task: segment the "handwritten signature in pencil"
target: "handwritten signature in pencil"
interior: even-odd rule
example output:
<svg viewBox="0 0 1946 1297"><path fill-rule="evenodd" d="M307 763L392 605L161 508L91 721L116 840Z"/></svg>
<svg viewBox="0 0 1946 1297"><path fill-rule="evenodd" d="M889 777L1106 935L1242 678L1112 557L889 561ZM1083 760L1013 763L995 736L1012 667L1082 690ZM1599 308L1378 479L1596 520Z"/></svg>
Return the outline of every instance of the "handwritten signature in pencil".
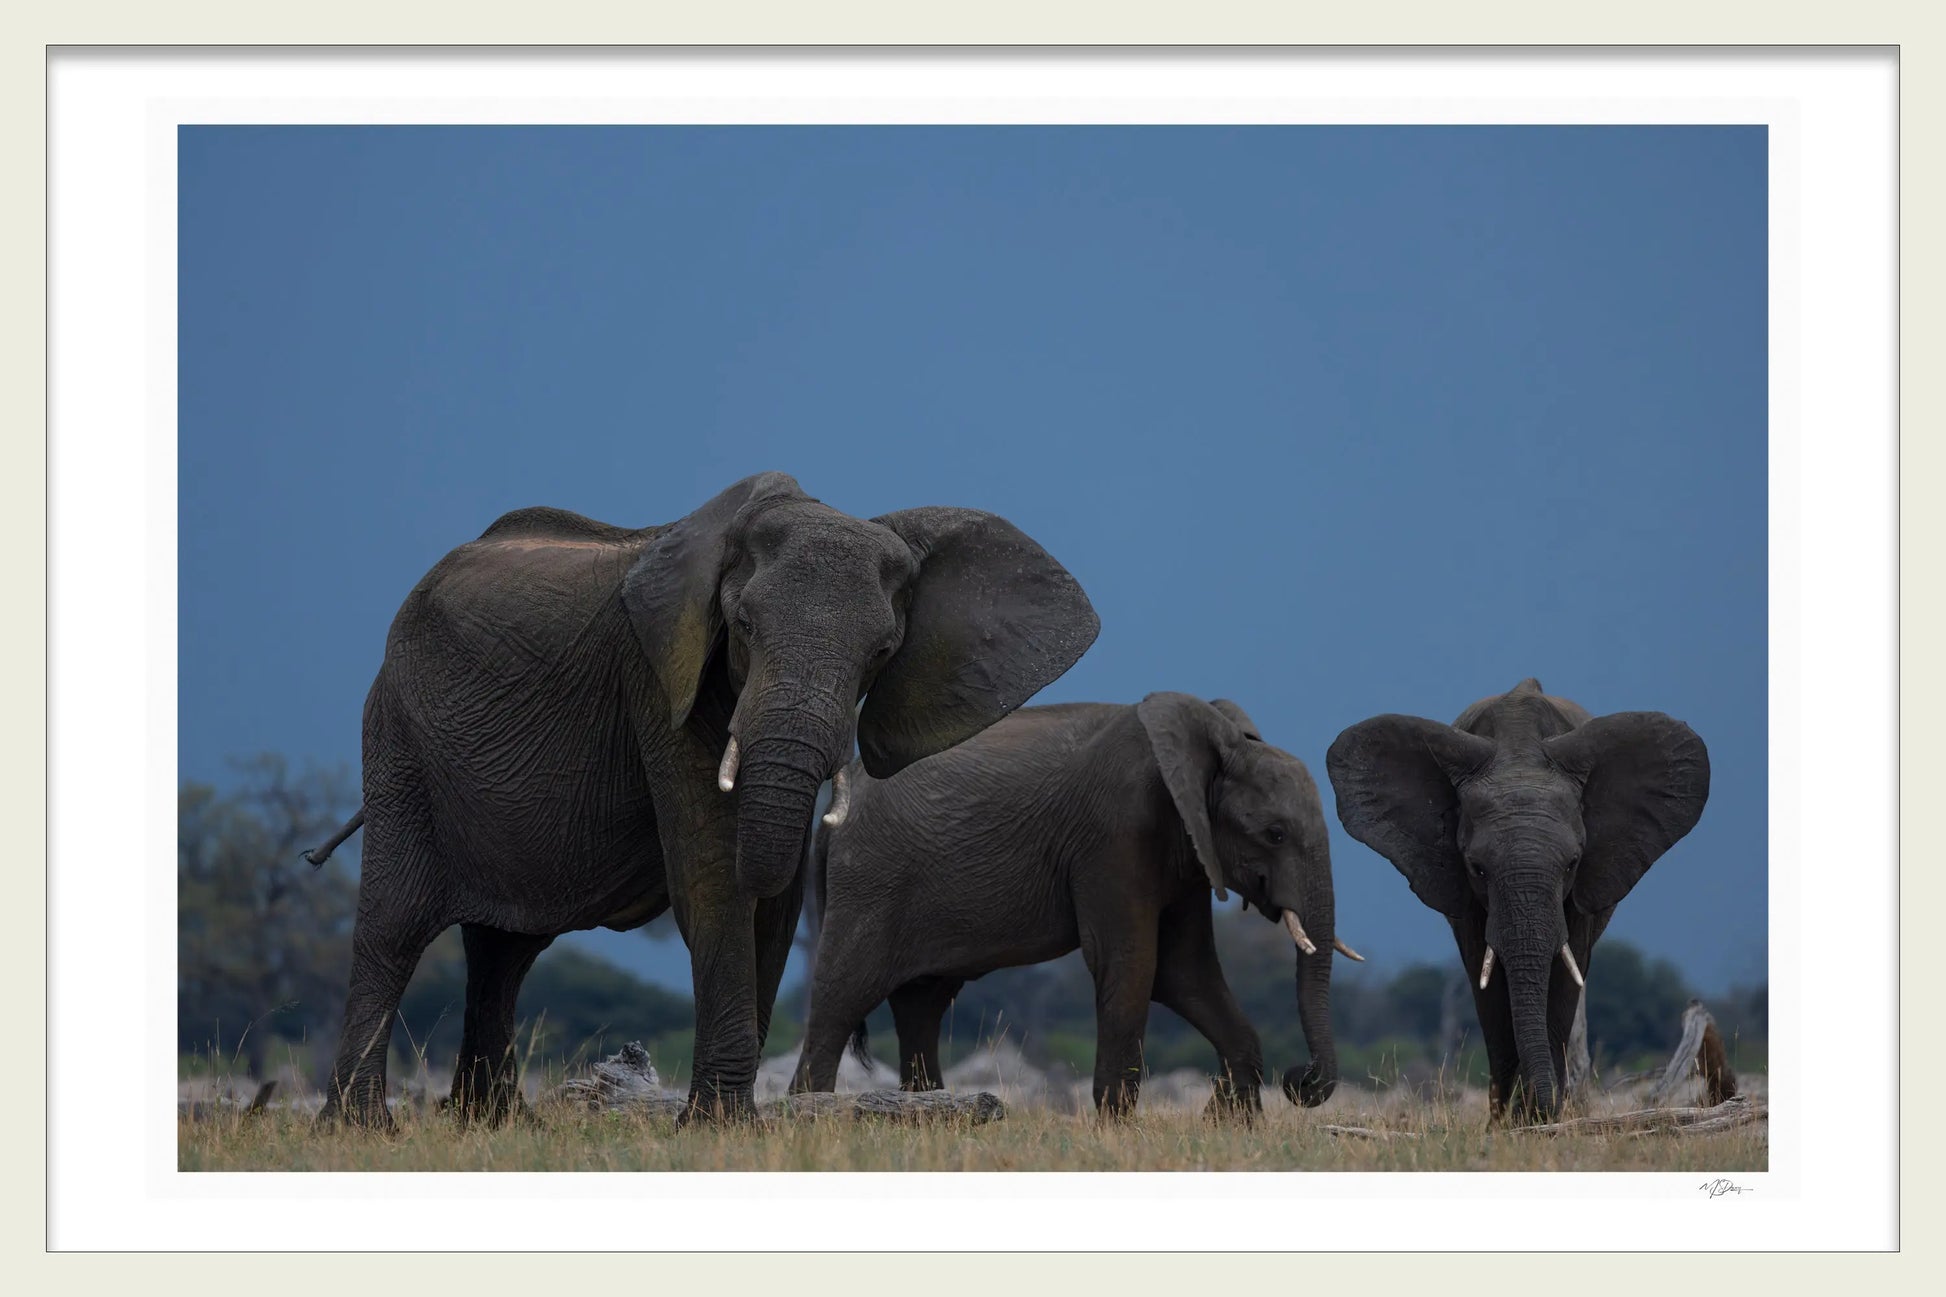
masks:
<svg viewBox="0 0 1946 1297"><path fill-rule="evenodd" d="M1732 1194L1742 1194L1755 1191L1752 1187L1740 1186L1727 1179L1719 1178L1702 1183L1699 1188L1708 1198L1713 1199Z"/></svg>

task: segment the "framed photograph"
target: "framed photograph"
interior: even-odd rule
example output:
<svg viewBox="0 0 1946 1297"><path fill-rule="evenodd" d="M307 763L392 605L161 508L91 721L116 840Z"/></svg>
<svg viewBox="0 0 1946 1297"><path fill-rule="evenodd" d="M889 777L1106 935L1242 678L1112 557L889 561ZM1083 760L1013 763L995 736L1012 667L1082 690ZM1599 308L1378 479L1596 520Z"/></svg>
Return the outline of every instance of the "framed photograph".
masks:
<svg viewBox="0 0 1946 1297"><path fill-rule="evenodd" d="M1897 50L98 50L50 54L50 1247L314 1249L673 1249L1874 1250L1897 1247ZM756 1233L729 1206L756 1196L781 1208Z"/></svg>

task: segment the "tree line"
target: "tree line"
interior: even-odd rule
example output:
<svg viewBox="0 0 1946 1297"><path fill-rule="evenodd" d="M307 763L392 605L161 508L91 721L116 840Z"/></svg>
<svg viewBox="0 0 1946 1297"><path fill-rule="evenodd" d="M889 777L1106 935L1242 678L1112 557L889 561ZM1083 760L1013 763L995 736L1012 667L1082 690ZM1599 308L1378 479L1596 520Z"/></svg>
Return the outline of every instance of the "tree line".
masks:
<svg viewBox="0 0 1946 1297"><path fill-rule="evenodd" d="M293 769L281 755L263 754L238 763L229 788L184 781L178 791L178 1045L186 1070L213 1068L262 1078L291 1063L315 1083L328 1067L347 983L356 893L356 838L319 869L298 854L330 835L358 804L357 786L343 769ZM1346 1082L1387 1084L1458 1075L1484 1079L1472 1006L1457 960L1412 964L1395 972L1341 966L1333 986L1333 1016ZM605 960L558 943L538 960L520 996L521 1048L531 1064L558 1069L642 1039L670 1084L686 1075L694 1008L688 995L651 985ZM1077 954L1049 964L997 972L964 987L941 1032L946 1066L998 1036L1012 1040L1038 1065L1086 1076L1093 1067L1094 988ZM1595 1067L1609 1073L1637 1070L1666 1057L1679 1036L1682 1010L1695 993L1676 966L1611 938L1589 976L1588 1024ZM1279 1069L1304 1057L1294 1000L1294 963L1287 935L1254 915L1225 908L1216 923L1225 974L1264 1039L1266 1061ZM466 975L458 932L453 930L430 947L402 1003L395 1049L443 1071L457 1049ZM1741 1070L1765 1065L1767 986L1740 987L1707 1000ZM1153 1008L1145 1055L1152 1071L1213 1065L1208 1044L1170 1011ZM807 989L801 984L781 995L767 1052L796 1049ZM895 1035L883 1006L869 1023L879 1052L888 1062ZM405 1055L398 1075L409 1075L417 1060Z"/></svg>

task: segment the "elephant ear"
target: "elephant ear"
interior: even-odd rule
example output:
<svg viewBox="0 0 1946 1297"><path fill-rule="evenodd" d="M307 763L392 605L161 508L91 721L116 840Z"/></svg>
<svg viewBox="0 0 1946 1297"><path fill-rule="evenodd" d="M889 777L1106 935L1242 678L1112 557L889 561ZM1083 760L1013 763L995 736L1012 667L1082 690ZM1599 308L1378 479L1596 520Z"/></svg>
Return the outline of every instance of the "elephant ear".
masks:
<svg viewBox="0 0 1946 1297"><path fill-rule="evenodd" d="M744 478L651 538L624 578L621 594L634 631L663 690L673 728L683 725L693 705L703 671L724 625L718 595L719 583L736 559L742 514L756 503L782 498L804 498L796 481L788 475L771 472Z"/></svg>
<svg viewBox="0 0 1946 1297"><path fill-rule="evenodd" d="M1211 788L1226 761L1226 753L1250 739L1238 725L1212 705L1183 693L1161 692L1148 695L1137 707L1137 715L1147 733L1156 762L1171 799L1218 900L1229 899L1213 834L1209 806Z"/></svg>
<svg viewBox="0 0 1946 1297"><path fill-rule="evenodd" d="M1070 667L1095 639L1100 623L1081 587L1062 565L1006 520L978 510L932 507L895 512L873 520L901 537L919 564L909 588L903 642L871 686L858 722L859 750L868 774L879 780L968 738L1014 710Z"/></svg>
<svg viewBox="0 0 1946 1297"><path fill-rule="evenodd" d="M1468 888L1457 840L1458 784L1492 759L1493 743L1440 722L1410 716L1387 713L1343 730L1327 751L1327 774L1335 792L1338 817L1351 836L1388 859L1401 873L1422 902L1451 919L1462 915Z"/></svg>
<svg viewBox="0 0 1946 1297"><path fill-rule="evenodd" d="M1209 705L1239 728L1247 739L1262 742L1262 736L1256 724L1238 704L1228 699L1212 699Z"/></svg>
<svg viewBox="0 0 1946 1297"><path fill-rule="evenodd" d="M1596 718L1544 744L1551 761L1582 783L1582 808L1585 842L1571 895L1577 910L1593 915L1613 908L1636 884L1653 863L1697 824L1708 796L1710 772L1707 748L1691 727L1660 712L1620 712Z"/></svg>

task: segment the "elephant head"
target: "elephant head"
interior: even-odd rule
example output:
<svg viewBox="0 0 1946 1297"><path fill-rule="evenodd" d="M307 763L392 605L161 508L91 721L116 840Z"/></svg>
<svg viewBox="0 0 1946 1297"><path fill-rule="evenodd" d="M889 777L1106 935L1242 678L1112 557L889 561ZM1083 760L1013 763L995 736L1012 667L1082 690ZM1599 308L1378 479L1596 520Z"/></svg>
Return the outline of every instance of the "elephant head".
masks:
<svg viewBox="0 0 1946 1297"><path fill-rule="evenodd" d="M1219 900L1232 888L1270 920L1283 924L1296 945L1298 1013L1311 1060L1305 1070L1291 1069L1283 1080L1286 1095L1305 1106L1321 1104L1335 1089L1338 1071L1330 1014L1330 985L1333 950L1360 958L1337 937L1328 834L1318 789L1302 761L1263 741L1247 714L1226 699L1208 703L1182 693L1155 693L1138 705L1137 714L1148 734L1160 774L1197 860Z"/></svg>
<svg viewBox="0 0 1946 1297"><path fill-rule="evenodd" d="M1096 637L1099 621L1074 577L1032 540L998 516L964 508L917 508L861 521L810 498L785 474L767 473L740 481L686 517L651 536L625 578L622 600L676 729L688 722L707 670L719 661L735 698L717 782L724 792L737 791L737 874L742 890L759 897L777 895L795 876L819 784L835 779L829 823L842 819L849 801L842 774L855 738L868 772L880 778L969 737L1017 707L1074 663Z"/></svg>
<svg viewBox="0 0 1946 1297"><path fill-rule="evenodd" d="M1560 1078L1549 1032L1550 990L1558 966L1571 980L1561 985L1572 995L1580 984L1596 937L1616 905L1659 857L1696 825L1708 796L1709 764L1704 742L1686 725L1660 712L1623 712L1582 721L1528 679L1513 691L1469 709L1460 728L1417 717L1383 714L1348 728L1331 745L1326 760L1341 822L1352 836L1391 861L1423 902L1448 918L1469 961L1479 951L1479 966L1467 970L1484 997L1498 974L1508 1002L1527 1108L1544 1116L1558 1112Z"/></svg>

